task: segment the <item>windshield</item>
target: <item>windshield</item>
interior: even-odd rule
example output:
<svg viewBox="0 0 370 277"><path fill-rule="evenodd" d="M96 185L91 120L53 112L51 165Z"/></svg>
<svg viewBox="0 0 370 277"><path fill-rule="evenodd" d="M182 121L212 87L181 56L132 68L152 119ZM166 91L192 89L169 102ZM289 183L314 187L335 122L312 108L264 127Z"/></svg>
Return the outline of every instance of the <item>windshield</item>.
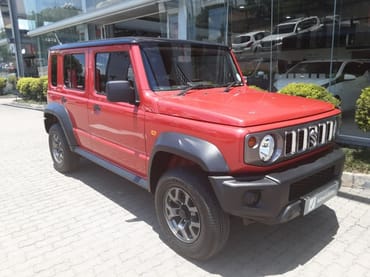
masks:
<svg viewBox="0 0 370 277"><path fill-rule="evenodd" d="M278 26L274 27L272 35L273 34L281 34L290 33L294 32L294 29L296 24L294 22L293 24L289 24L277 25Z"/></svg>
<svg viewBox="0 0 370 277"><path fill-rule="evenodd" d="M311 62L309 63L302 63L298 64L290 69L288 73L295 73L304 74L308 73L313 74L324 74L328 77L330 70L330 62ZM342 63L340 62L333 62L332 65L332 74L330 75L334 76L336 75Z"/></svg>
<svg viewBox="0 0 370 277"><path fill-rule="evenodd" d="M163 43L160 42L151 44L144 44L141 48L145 67L151 88L155 91L176 90L183 89L201 82L203 88L210 87L214 87L227 86L231 83L236 82L241 82L241 78L237 71L234 63L230 54L226 48L214 46L172 43Z"/></svg>

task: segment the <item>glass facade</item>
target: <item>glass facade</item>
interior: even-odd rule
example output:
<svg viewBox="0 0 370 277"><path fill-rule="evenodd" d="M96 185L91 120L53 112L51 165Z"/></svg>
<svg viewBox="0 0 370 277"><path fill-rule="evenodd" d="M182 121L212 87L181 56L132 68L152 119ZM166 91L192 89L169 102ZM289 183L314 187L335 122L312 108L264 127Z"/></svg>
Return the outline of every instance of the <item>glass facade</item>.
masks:
<svg viewBox="0 0 370 277"><path fill-rule="evenodd" d="M344 140L353 136L370 140L370 134L359 131L354 122L355 102L363 88L370 86L370 5L368 0L167 0L158 1L137 0L16 0L19 31L21 35L24 75L29 76L42 75L46 73L47 50L50 46L60 43L124 36L144 36L163 37L216 42L230 46L235 54L248 84L257 86L270 91L278 91L288 83L295 82L314 83L325 87L342 102L343 120L341 135ZM370 145L368 141L364 144Z"/></svg>

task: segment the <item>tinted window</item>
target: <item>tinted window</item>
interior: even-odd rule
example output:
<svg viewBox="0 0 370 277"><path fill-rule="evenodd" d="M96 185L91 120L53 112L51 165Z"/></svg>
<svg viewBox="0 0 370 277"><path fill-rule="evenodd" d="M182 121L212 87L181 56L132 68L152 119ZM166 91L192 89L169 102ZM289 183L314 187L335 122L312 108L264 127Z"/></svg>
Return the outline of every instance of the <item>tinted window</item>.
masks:
<svg viewBox="0 0 370 277"><path fill-rule="evenodd" d="M82 90L85 88L85 55L83 54L72 54L70 55L65 55L63 64L64 70L64 83L65 87L70 88Z"/></svg>
<svg viewBox="0 0 370 277"><path fill-rule="evenodd" d="M294 31L296 24L294 23L290 24L285 24L276 26L273 31L273 34L279 34L290 33L294 32Z"/></svg>
<svg viewBox="0 0 370 277"><path fill-rule="evenodd" d="M289 70L288 73L302 73L300 74L308 73L315 73L328 75L330 71L331 68L333 75L337 74L337 73L339 69L342 64L341 62L333 62L332 64L329 62L306 62L308 63L303 62L296 65Z"/></svg>
<svg viewBox="0 0 370 277"><path fill-rule="evenodd" d="M57 57L58 56L54 55L52 56L51 57L51 83L53 86L57 86Z"/></svg>
<svg viewBox="0 0 370 277"><path fill-rule="evenodd" d="M344 70L343 71L344 74L350 74L355 76L358 77L363 75L367 69L365 65L361 63L353 62L351 62L346 65Z"/></svg>
<svg viewBox="0 0 370 277"><path fill-rule="evenodd" d="M142 51L144 60L144 64L146 69L150 85L153 90L174 90L183 88L193 84L197 84L201 83L205 86L222 86L232 82L241 80L234 63L228 51L224 48L220 48L216 47L212 48L198 45L187 45L159 43L158 45L153 45L143 46Z"/></svg>
<svg viewBox="0 0 370 277"><path fill-rule="evenodd" d="M105 94L105 89L107 81L120 80L126 80L131 82L134 88L134 78L130 60L128 52L105 52L103 53L97 53L95 59L95 90L100 94Z"/></svg>

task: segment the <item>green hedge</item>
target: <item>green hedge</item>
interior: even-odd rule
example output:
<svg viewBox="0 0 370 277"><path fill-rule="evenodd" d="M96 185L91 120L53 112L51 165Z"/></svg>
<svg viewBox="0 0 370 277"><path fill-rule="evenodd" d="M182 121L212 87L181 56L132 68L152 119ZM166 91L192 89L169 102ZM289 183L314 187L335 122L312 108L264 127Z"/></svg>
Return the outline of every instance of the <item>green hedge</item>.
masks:
<svg viewBox="0 0 370 277"><path fill-rule="evenodd" d="M26 99L38 101L45 101L46 99L47 85L47 77L34 78L32 77L23 77L25 78L20 78L17 83L17 89L22 96Z"/></svg>
<svg viewBox="0 0 370 277"><path fill-rule="evenodd" d="M6 87L7 81L5 78L1 77L0 78L0 95L4 94L3 93L3 89Z"/></svg>
<svg viewBox="0 0 370 277"><path fill-rule="evenodd" d="M334 106L339 107L340 103L340 101L331 94L328 90L321 86L315 84L305 83L291 83L279 90L279 93L290 95L299 96L313 99L317 99L325 101L333 104Z"/></svg>
<svg viewBox="0 0 370 277"><path fill-rule="evenodd" d="M249 88L254 89L258 91L264 92L268 92L267 91L257 86L253 85L248 85Z"/></svg>
<svg viewBox="0 0 370 277"><path fill-rule="evenodd" d="M357 99L356 104L355 121L361 130L366 131L364 132L370 131L370 87L366 87L368 88L363 89L361 94L359 98Z"/></svg>

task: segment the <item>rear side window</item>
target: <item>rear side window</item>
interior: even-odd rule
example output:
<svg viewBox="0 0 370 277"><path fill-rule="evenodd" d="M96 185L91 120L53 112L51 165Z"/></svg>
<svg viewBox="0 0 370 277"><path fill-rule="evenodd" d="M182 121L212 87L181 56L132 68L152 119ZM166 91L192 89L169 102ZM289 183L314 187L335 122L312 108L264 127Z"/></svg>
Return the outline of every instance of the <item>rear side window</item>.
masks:
<svg viewBox="0 0 370 277"><path fill-rule="evenodd" d="M66 88L76 89L80 90L84 90L85 86L85 55L83 54L69 54L64 56L63 66L64 74L64 84Z"/></svg>
<svg viewBox="0 0 370 277"><path fill-rule="evenodd" d="M57 57L58 56L54 55L52 56L51 57L51 83L53 86L57 86Z"/></svg>

